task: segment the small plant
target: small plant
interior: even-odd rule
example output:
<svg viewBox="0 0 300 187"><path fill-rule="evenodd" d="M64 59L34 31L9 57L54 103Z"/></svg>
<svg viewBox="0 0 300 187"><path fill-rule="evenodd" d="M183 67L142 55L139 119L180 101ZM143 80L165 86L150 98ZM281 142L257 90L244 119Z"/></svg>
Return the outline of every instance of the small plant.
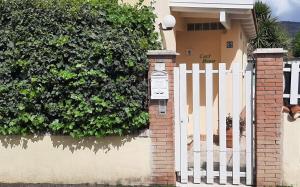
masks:
<svg viewBox="0 0 300 187"><path fill-rule="evenodd" d="M232 145L233 141L232 141L233 139L233 128L232 130L233 124L233 119L231 115L229 113L228 116L226 118L226 144L227 148L232 148L233 144ZM240 117L240 122L239 120L240 126L240 136L243 134L241 133L245 131L245 124L246 124L244 119Z"/></svg>
<svg viewBox="0 0 300 187"><path fill-rule="evenodd" d="M226 130L228 130L232 128L233 124L233 119L231 115L229 113L228 116L226 118ZM240 122L239 120L240 126L240 132L241 132L245 131L246 125L246 123L244 119L240 117Z"/></svg>

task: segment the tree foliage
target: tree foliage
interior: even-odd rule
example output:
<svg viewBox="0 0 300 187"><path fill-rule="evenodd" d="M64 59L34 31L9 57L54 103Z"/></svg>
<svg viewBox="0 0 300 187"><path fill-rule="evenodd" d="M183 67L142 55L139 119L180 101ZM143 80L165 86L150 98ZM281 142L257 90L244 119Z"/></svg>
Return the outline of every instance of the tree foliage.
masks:
<svg viewBox="0 0 300 187"><path fill-rule="evenodd" d="M294 57L300 57L300 32L298 32L295 37L293 43L293 53Z"/></svg>
<svg viewBox="0 0 300 187"><path fill-rule="evenodd" d="M130 133L146 126L148 122L147 103L147 75L148 69L146 51L158 47L157 36L154 30L154 24L155 16L151 7L144 6L140 3L135 6L125 5L119 5L117 0L0 0L0 134L6 135L50 132L54 134L70 135L74 137L120 135Z"/></svg>
<svg viewBox="0 0 300 187"><path fill-rule="evenodd" d="M288 34L278 22L276 18L272 17L272 15L271 8L266 4L260 1L259 1L255 3L256 20L257 18L258 30L257 37L251 41L251 46L253 49L260 48L288 48L290 44L290 40Z"/></svg>

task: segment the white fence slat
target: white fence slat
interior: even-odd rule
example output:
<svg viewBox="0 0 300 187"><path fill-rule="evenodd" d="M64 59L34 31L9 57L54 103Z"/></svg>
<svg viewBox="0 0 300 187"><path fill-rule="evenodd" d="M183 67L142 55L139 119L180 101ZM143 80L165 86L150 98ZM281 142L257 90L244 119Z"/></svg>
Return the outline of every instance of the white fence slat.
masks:
<svg viewBox="0 0 300 187"><path fill-rule="evenodd" d="M174 69L174 107L175 117L174 115L175 126L174 131L175 129L175 171L178 172L180 171L180 118L179 120L180 112L180 106L179 101L180 103L179 92L179 69L180 68L176 67Z"/></svg>
<svg viewBox="0 0 300 187"><path fill-rule="evenodd" d="M240 120L241 104L242 95L240 94L241 84L241 75L240 64L236 63L232 64L232 70L226 70L226 64L221 63L218 70L213 70L213 64L205 64L205 70L200 70L199 64L192 64L192 70L186 70L186 64L181 64L174 69L174 79L175 135L175 165L176 171L180 173L182 185L187 185L189 176L193 176L195 185L201 183L201 176L206 176L207 179L206 183L210 184L214 184L214 177L219 176L219 184L227 184L227 177L232 177L232 184L240 184L241 177L246 179L246 185L253 185L253 170L254 166L253 147L254 143L253 118L253 64L248 64L245 73L245 90L246 120L246 172L240 172ZM227 102L226 97L227 85L226 76L227 72L232 74L232 95L233 99L232 103L233 133L233 155L232 159L233 165L232 172L227 171L226 125L226 110ZM220 155L219 171L214 171L214 165L213 120L213 98L213 86L214 88L213 76L216 71L219 75L219 106L219 147ZM200 74L205 72L206 110L206 170L201 172L201 157L200 150L202 150L200 143L200 135L201 130L200 125L201 121L200 116ZM192 73L192 90L193 113L193 141L194 139L193 150L194 166L192 170L188 168L187 129L188 122L187 99L187 73ZM299 79L299 63L293 67L291 68L291 72L297 75Z"/></svg>
<svg viewBox="0 0 300 187"><path fill-rule="evenodd" d="M290 98L290 94L283 94L283 98ZM300 94L298 94L298 100L300 98Z"/></svg>
<svg viewBox="0 0 300 187"><path fill-rule="evenodd" d="M220 180L220 184L226 184L227 182L227 177L226 173L227 173L226 153L226 106L226 79L225 81L226 75L226 64L222 63L220 64L219 65L219 135L220 155L220 167L219 165L220 171Z"/></svg>
<svg viewBox="0 0 300 187"><path fill-rule="evenodd" d="M233 138L233 184L240 184L240 147L239 143L240 135L240 122L239 124L240 118L240 87L239 70L240 66L238 63L234 63L233 66L232 70L233 70L232 76L233 82L233 115L232 113Z"/></svg>
<svg viewBox="0 0 300 187"><path fill-rule="evenodd" d="M194 153L194 183L200 183L201 179L201 175L200 171L201 167L200 162L200 88L199 84L200 84L199 64L193 64L192 67L193 75L192 73L193 87L193 119L194 133L193 138L194 143L193 147Z"/></svg>
<svg viewBox="0 0 300 187"><path fill-rule="evenodd" d="M248 64L246 69L245 76L245 84L246 104L246 183L247 185L251 185L253 184L253 180L252 175L253 174L252 151L253 146L252 144L253 134L252 130L253 126L253 120L252 122L253 116L253 109L252 111L253 101L252 89L253 77L252 78L253 70L253 64Z"/></svg>
<svg viewBox="0 0 300 187"><path fill-rule="evenodd" d="M219 173L220 175L219 171L214 171L213 174L214 177L219 177ZM244 172L240 172L240 176L243 178L247 177L246 176L246 173ZM232 171L227 171L227 175L228 177L232 177ZM193 171L191 170L189 170L188 173L189 176L193 176ZM204 170L202 170L201 173L202 176L206 176L206 171ZM221 187L228 187L228 186L232 187L232 185L218 185ZM212 187L215 186L217 185L215 185L208 185ZM202 184L201 186L206 186ZM226 184L230 184L229 182ZM197 185L193 185L191 186L195 186ZM239 185L242 186L244 185ZM240 186L235 186L238 187Z"/></svg>
<svg viewBox="0 0 300 187"><path fill-rule="evenodd" d="M252 102L251 109L251 114L252 124L251 122L252 138L251 144L252 143L251 151L252 165L252 186L254 183L254 172L255 158L254 153L255 155L255 140L256 142L255 136L256 138L255 129L255 122L254 124L255 118L254 111L255 105L255 101L254 103L255 97L255 91L256 85L255 81L254 64L252 64L251 83L252 87L251 98L251 104Z"/></svg>
<svg viewBox="0 0 300 187"><path fill-rule="evenodd" d="M298 85L299 77L299 65L300 63L298 62L294 62L292 63L291 74L291 85L290 83L291 87L290 104L294 105L298 104L298 95L299 83Z"/></svg>
<svg viewBox="0 0 300 187"><path fill-rule="evenodd" d="M214 182L213 169L213 119L213 92L213 83L212 64L206 64L206 132L207 158L206 168L207 172L207 183L211 184Z"/></svg>
<svg viewBox="0 0 300 187"><path fill-rule="evenodd" d="M186 64L180 64L180 89L179 87L180 93L180 130L181 134L180 136L181 148L181 152L180 156L181 160L181 183L187 183L188 181L188 166L187 153L188 155L187 148L187 126L188 122L187 107L187 93Z"/></svg>

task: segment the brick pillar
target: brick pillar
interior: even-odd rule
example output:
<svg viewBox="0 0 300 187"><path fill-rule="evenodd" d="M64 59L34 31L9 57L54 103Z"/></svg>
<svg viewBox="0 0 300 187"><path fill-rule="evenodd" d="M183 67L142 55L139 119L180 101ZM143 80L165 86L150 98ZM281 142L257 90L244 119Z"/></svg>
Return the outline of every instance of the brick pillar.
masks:
<svg viewBox="0 0 300 187"><path fill-rule="evenodd" d="M256 142L255 146L256 154L256 186L272 186L281 185L282 181L282 172L281 165L282 167L281 129L281 120L283 101L283 57L286 52L282 49L257 49L254 53L257 59L256 66Z"/></svg>
<svg viewBox="0 0 300 187"><path fill-rule="evenodd" d="M166 185L167 184L174 185L176 181L175 176L174 134L174 100L173 71L175 64L176 57L176 53L172 51L148 51L149 67L149 80L152 73L153 72L155 63L165 63L166 70L168 74L169 82L169 98L166 105L167 110L166 114L159 114L159 107L158 100L150 100L149 108L150 118L150 129L152 145L152 170L151 183L154 184ZM150 97L150 90L151 86L149 81L149 99Z"/></svg>

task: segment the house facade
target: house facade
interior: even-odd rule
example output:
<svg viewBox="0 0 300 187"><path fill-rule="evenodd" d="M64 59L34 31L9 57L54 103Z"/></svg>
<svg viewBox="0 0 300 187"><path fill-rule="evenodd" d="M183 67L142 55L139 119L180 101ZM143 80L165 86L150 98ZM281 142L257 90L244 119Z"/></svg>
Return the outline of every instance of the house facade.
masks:
<svg viewBox="0 0 300 187"><path fill-rule="evenodd" d="M255 38L257 29L254 11L254 0L244 0L240 1L232 0L218 0L214 1L206 0L170 0L166 1L160 0L153 3L157 17L155 25L157 30L160 35L164 49L175 51L179 54L176 58L176 64L186 64L188 69L192 69L192 64L199 64L201 69L205 69L205 64L212 63L214 69L217 69L220 63L226 63L226 68L230 69L233 63L239 63L241 71L245 69L248 59L247 52L249 39ZM214 77L214 86L213 90L214 100L214 105L213 109L216 116L214 119L214 131L218 130L218 86L216 77ZM163 23L163 18L168 15L173 15L176 20L176 24L173 30L164 30L158 26ZM188 92L188 108L190 120L189 123L189 132L192 134L191 124L193 123L192 118L193 112L192 107L191 92ZM204 104L205 93L202 89L200 96L201 105L200 114L205 125L205 102ZM229 115L232 108L232 92L228 91L226 98L228 101L227 110ZM192 90L192 79L188 74L187 81L187 89ZM241 116L245 107L245 103L241 97ZM232 91L232 84L228 80L227 89ZM241 78L241 92L244 92L243 80ZM125 0L124 3L137 3L133 0ZM204 78L200 80L200 84L204 85ZM145 3L150 5L151 1L147 0ZM230 74L227 79L231 79Z"/></svg>
<svg viewBox="0 0 300 187"><path fill-rule="evenodd" d="M84 184L96 184L150 186L155 184L175 186L214 186L223 185L258 186L295 185L300 184L298 177L300 148L296 149L290 142L300 142L297 133L299 121L289 122L286 114L282 123L282 101L283 73L282 69L284 49L256 50L256 86L253 67L248 64L248 41L256 36L257 29L254 11L254 0L156 0L153 5L157 16L155 26L162 42L162 50L149 52L149 79L156 70L163 70L168 76L168 98L162 101L151 99L149 104L150 128L139 134L117 137L98 138L94 137L75 140L70 137L49 135L0 137L0 183L11 183ZM233 146L227 147L227 115L233 116ZM175 16L176 24L172 29L164 29L164 18L169 15ZM246 130L239 132L240 118L246 122ZM122 0L122 3L136 4L139 0ZM151 5L152 0L145 0L145 4ZM283 131L281 127L288 124Z"/></svg>
<svg viewBox="0 0 300 187"><path fill-rule="evenodd" d="M211 63L216 72L221 63L225 63L227 69L231 70L235 64L240 64L239 68L242 73L248 67L248 44L249 40L255 38L257 29L254 6L255 0L170 0L166 1L157 1L153 4L157 16L156 23L156 27L163 43L163 49L177 52L175 68L182 64L186 65L187 70L186 81L187 99L186 103L188 136L188 150L195 148L195 111L193 90L195 86L193 80L192 73L193 65L198 64L201 72L201 70L206 70L206 65ZM288 143L290 139L295 140L296 136L292 135L291 129L296 129L297 120L289 123L286 115L281 115L282 99L282 94L280 90L282 86L282 55L287 51L281 50L269 50L257 51L255 56L258 60L256 72L258 71L256 85L252 85L256 94L256 100L253 104L258 107L255 114L256 118L256 125L252 124L253 128L255 151L251 153L255 158L254 161L253 184L260 186L274 186L280 184L290 185L291 184L298 185L297 181L292 173L298 173L299 165L290 164L297 162L296 156L291 155L298 155L298 149L293 149L294 146ZM213 133L219 135L220 123L220 98L225 97L226 103L225 110L228 115L234 110L234 86L232 81L233 77L229 74L226 78L226 93L221 92L218 76L213 76L213 102L212 113ZM199 96L200 106L199 111L196 110L199 115L201 139L207 139L207 108L206 97L207 93L205 89L207 83L204 76L200 74L200 92ZM245 118L246 106L247 85L245 81L245 74L238 78L240 83L239 92L241 96L239 99L239 117ZM158 26L163 23L166 15L173 15L176 20L176 26L171 30L165 30ZM175 142L175 157L182 153L176 152L176 144L183 140ZM175 105L175 132L176 130L176 103ZM125 0L126 3L135 3L131 0ZM283 154L283 150L290 153L295 152L292 154ZM195 152L199 151L194 149L194 156L198 155ZM176 170L182 166L175 166ZM291 124L294 126L288 126L285 124ZM151 4L149 0L145 2ZM194 173L198 171L190 170ZM189 155L186 157L194 157Z"/></svg>

